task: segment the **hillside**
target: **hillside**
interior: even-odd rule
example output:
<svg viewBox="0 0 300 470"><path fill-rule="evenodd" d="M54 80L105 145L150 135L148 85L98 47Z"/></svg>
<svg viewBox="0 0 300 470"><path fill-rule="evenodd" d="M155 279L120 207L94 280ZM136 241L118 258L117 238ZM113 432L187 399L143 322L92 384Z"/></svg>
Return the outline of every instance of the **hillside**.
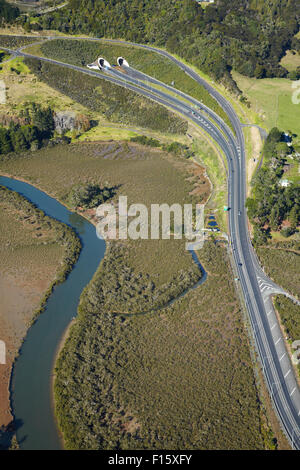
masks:
<svg viewBox="0 0 300 470"><path fill-rule="evenodd" d="M57 29L65 33L74 34L78 33L104 37L122 38L139 43L152 43L165 47L171 52L176 53L216 79L225 81L229 85L234 83L229 73L232 68L244 75L258 77L284 77L288 72L278 63L290 47L294 36L299 31L300 5L297 0L272 0L268 2L261 0L218 0L204 9L193 0L146 0L142 3L138 0L70 0L67 7L39 18L40 26L45 29Z"/></svg>

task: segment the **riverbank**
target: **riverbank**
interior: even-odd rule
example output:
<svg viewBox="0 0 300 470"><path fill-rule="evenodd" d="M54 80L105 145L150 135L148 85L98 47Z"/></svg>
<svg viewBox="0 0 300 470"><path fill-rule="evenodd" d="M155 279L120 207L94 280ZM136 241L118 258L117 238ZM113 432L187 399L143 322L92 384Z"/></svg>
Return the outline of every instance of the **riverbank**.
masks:
<svg viewBox="0 0 300 470"><path fill-rule="evenodd" d="M67 248L65 257L66 265L70 268L71 255L68 240L68 235L73 234L78 239L74 232L79 233L82 241L82 251L74 267L65 281L54 289L46 305L43 313L27 332L26 339L22 344L18 357L14 364L10 388L16 435L22 449L62 449L51 405L51 377L57 346L72 318L76 313L80 294L93 275L104 253L105 244L96 237L94 227L82 217L68 210L54 199L32 186L19 180L0 177L0 183L17 192L5 190L30 204L19 193L23 195L35 204L40 217L45 223L51 221L56 227L55 240L62 242L62 247ZM12 439L12 425L5 433ZM65 280L61 270L56 277L60 280ZM45 210L50 217L45 216L41 209ZM58 229L63 227L63 233ZM64 268L63 262L60 269Z"/></svg>
<svg viewBox="0 0 300 470"><path fill-rule="evenodd" d="M54 394L55 386L55 382L57 375L56 368L56 364L60 354L70 333L71 328L77 319L73 318L67 327L58 345L53 363L53 370L51 380L51 404L53 411L59 436L61 441L62 448L64 449L65 447L65 443L63 434L59 426L59 424L57 418L55 407L55 398Z"/></svg>
<svg viewBox="0 0 300 470"><path fill-rule="evenodd" d="M0 171L0 176L6 177L17 181L23 182L30 185L49 196L49 197L57 199L57 201L68 210L72 211L73 210L69 207L68 207L66 203L60 199L59 198L58 200L54 194L52 194L37 184L32 183L30 180L22 178L23 177L17 177L12 174ZM95 226L97 225L97 221L95 215L95 211L87 210L86 211L82 210L75 210L74 213L78 214L84 218L93 225Z"/></svg>
<svg viewBox="0 0 300 470"><path fill-rule="evenodd" d="M47 300L56 285L64 281L78 257L80 249L79 239L71 229L49 217L19 194L9 190L1 186L0 219L2 228L0 238L0 276L1 280L0 287L1 306L0 311L0 322L1 340L5 342L6 348L6 364L1 365L0 398L0 427L7 427L13 420L13 415L10 403L10 382L12 369L30 325L43 310Z"/></svg>
<svg viewBox="0 0 300 470"><path fill-rule="evenodd" d="M130 203L138 200L148 206L153 203L167 203L199 201L206 202L209 190L208 180L199 174L197 165L161 151L124 143L99 143L70 145L53 149L41 150L29 156L25 154L1 163L2 171L30 181L58 200L63 200L75 184L91 182L100 186L119 187ZM182 240L137 240L119 246L121 258L111 256L111 263L118 263L115 270L105 256L101 270L105 284L105 299L103 303L110 314L112 306L116 311L140 312L146 305L158 305L158 293L162 302L169 293L175 296L177 287L182 283L194 284L189 276L200 275ZM177 353L180 349L178 344L172 344L172 338L188 342L181 347L189 351L191 347L196 354L197 360L201 359L193 325L196 320L198 334L201 329L201 313L193 312L197 319L190 319L187 331L182 331L182 322L189 311L178 311L176 316L179 334L173 331L172 320L169 315L173 309L177 310L190 298L196 303L203 301L203 313L211 303L210 291L193 290L168 308L152 315L133 316L125 319L134 329L136 321L141 328L144 322L150 337L141 346L145 368L156 350L154 343L156 329L161 345L167 343L166 359L159 360L159 375L154 381L155 391L166 405L166 423L170 421L171 412L177 401L186 400L184 388L199 375L196 368L189 369ZM26 433L29 437L22 444L22 448L43 448L47 445L52 448L59 446L51 401L47 394L51 387L46 380L52 378L55 357L50 357L46 366L40 363L40 357L35 358L36 349L31 336L26 343L16 374L17 382L12 385L17 399L13 402L18 415L24 419L26 425L18 433L19 442ZM46 333L56 335L53 356L69 322L76 313L78 305L74 298L74 289L69 289L62 312L51 312L58 321L68 308L69 312L59 335L56 323L47 328L42 324L48 313L42 316L33 329L36 338L41 338ZM36 368L38 379L47 384L42 398L35 388L31 393L31 384L27 384L33 398L29 409L25 409L24 398L25 394L22 389L22 372L28 370L33 374L32 363L27 360L27 348L38 363ZM174 362L179 368L179 376L184 378L184 385L169 402L163 384L170 381L170 377L165 377L163 362L169 364ZM89 269L92 262L96 268L83 284L82 288L88 285L99 264L93 237L82 245L90 253L85 257ZM70 332L71 338L81 329L97 327L98 318L93 317L93 323L82 325L77 320ZM56 289L48 302L53 311L53 303L59 306ZM93 302L97 292L102 296L102 289L97 289L88 296L88 301ZM148 398L141 393L138 409ZM214 318L219 315L217 304L213 305ZM76 265L73 272L82 273L86 271ZM198 420L196 405L193 409L195 424ZM152 323L159 319L159 325L152 330ZM186 411L181 405L177 417ZM206 364L202 364L202 371L207 375ZM170 383L168 389L173 391L175 383ZM124 277L130 276L130 282L123 282ZM134 426L125 421L126 429ZM205 351L201 350L203 359L206 363ZM38 422L42 412L44 423ZM92 235L95 239L95 229L91 226ZM221 255L218 250L209 256ZM167 331L162 327L167 319ZM211 349L215 340L212 336L210 345ZM59 357L65 357L64 347ZM64 342L69 348L71 339ZM120 331L116 335L114 343L118 340ZM45 404L51 408L45 413ZM121 316L117 322L122 324L123 320ZM71 438L64 433L66 440ZM111 275L116 277L110 282ZM132 338L131 345L137 340ZM117 299L114 304L110 299ZM109 342L102 346L109 347ZM118 290L119 283L123 288ZM208 334L205 327L203 333ZM118 357L122 360L122 352ZM139 380L139 386L144 390ZM78 288L76 292L83 292ZM63 289L67 288L64 282Z"/></svg>

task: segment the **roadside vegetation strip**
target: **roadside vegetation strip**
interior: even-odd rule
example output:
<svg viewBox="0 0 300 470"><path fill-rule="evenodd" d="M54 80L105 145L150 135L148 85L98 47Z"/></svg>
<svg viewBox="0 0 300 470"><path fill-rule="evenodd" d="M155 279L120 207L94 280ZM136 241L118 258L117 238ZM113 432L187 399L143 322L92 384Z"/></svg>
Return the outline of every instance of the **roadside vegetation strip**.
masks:
<svg viewBox="0 0 300 470"><path fill-rule="evenodd" d="M265 247L257 247L256 250L261 263L264 267L268 276L275 282L291 294L300 299L300 253L299 248L300 242L294 241L288 242L274 242ZM300 315L300 307L298 306L298 310ZM298 250L296 251L290 251L292 250Z"/></svg>
<svg viewBox="0 0 300 470"><path fill-rule="evenodd" d="M50 86L73 99L75 101L89 108L93 111L99 112L108 120L115 122L121 122L122 124L137 125L162 132L186 134L187 124L182 118L176 116L159 104L154 103L150 100L120 86L102 80L100 84L97 77L85 76L83 81L81 72L39 60L26 58L25 62L33 73L41 80L45 82Z"/></svg>
<svg viewBox="0 0 300 470"><path fill-rule="evenodd" d="M2 47L1 46L13 49L18 49L19 47L31 44L36 38L32 37L28 37L24 35L17 36L9 35L1 35L0 33L0 48Z"/></svg>
<svg viewBox="0 0 300 470"><path fill-rule="evenodd" d="M44 56L70 63L74 65L83 66L94 61L98 57L103 55L111 64L116 63L117 57L122 56L126 58L130 65L144 73L153 77L184 92L201 101L215 112L231 127L231 124L225 112L203 87L198 84L168 59L154 52L145 50L135 46L131 46L108 44L103 41L56 39L41 44L40 50Z"/></svg>
<svg viewBox="0 0 300 470"><path fill-rule="evenodd" d="M255 127L244 127L243 130L245 140L246 160L246 166L247 196L251 195L250 194L251 187L250 187L252 179L255 173L259 167L262 158L262 147L263 143L258 129Z"/></svg>
<svg viewBox="0 0 300 470"><path fill-rule="evenodd" d="M192 148L195 154L194 159L196 161L200 164L204 164L207 173L212 185L212 189L209 201L206 206L206 214L210 213L212 210L221 229L226 233L228 230L226 213L224 211L224 207L227 203L228 196L227 183L227 170L226 159L222 156L222 152L216 144L209 139L204 132L202 132L198 129L191 131L194 137Z"/></svg>
<svg viewBox="0 0 300 470"><path fill-rule="evenodd" d="M293 354L293 360L294 366L299 375L298 380L298 384L300 379L300 362L296 363L300 356L300 312L300 307L293 301L285 296L281 295L277 295L274 299L274 305L275 307L285 333L288 344L288 350L291 356Z"/></svg>
<svg viewBox="0 0 300 470"><path fill-rule="evenodd" d="M299 316L300 311L299 307L293 301L282 295L277 295L274 300L274 304L278 313L279 313L282 323L288 338L291 342L300 340L300 314ZM300 372L300 366L299 368L299 374Z"/></svg>

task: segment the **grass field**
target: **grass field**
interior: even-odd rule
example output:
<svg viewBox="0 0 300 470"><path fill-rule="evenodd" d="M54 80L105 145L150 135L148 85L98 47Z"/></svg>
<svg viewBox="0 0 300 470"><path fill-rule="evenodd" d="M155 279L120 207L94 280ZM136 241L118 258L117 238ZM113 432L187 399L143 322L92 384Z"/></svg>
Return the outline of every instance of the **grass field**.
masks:
<svg viewBox="0 0 300 470"><path fill-rule="evenodd" d="M285 172L284 177L288 179L290 181L294 183L300 183L300 164L299 162L295 162L288 160L288 163L290 163L290 165L289 169Z"/></svg>
<svg viewBox="0 0 300 470"><path fill-rule="evenodd" d="M293 55L292 51L288 50L286 53L286 54L282 59L280 63L283 67L287 69L289 72L298 69L296 68L300 66L300 54L298 54L295 50Z"/></svg>
<svg viewBox="0 0 300 470"><path fill-rule="evenodd" d="M44 106L49 105L55 110L71 110L86 114L90 114L88 109L84 107L40 81L29 71L22 58L16 58L9 62L2 65L0 72L0 78L6 85L6 104L0 104L0 113L8 114L12 112L19 113L23 107L24 102L34 101L39 103ZM93 113L94 119L100 119L98 115Z"/></svg>
<svg viewBox="0 0 300 470"><path fill-rule="evenodd" d="M291 87L293 82L287 79L256 79L243 76L234 72L233 76L239 87L249 99L253 109L258 115L260 119L260 123L269 130L275 126L284 131L290 130L300 136L300 105L293 104L292 100L292 96L295 90Z"/></svg>

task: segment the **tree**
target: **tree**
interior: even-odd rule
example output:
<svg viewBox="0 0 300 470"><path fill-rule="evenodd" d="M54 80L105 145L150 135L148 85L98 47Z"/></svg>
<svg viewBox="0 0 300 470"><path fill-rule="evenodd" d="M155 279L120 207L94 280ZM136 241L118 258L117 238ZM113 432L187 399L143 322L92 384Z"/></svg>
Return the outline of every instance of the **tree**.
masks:
<svg viewBox="0 0 300 470"><path fill-rule="evenodd" d="M48 138L52 136L54 128L53 112L50 106L46 108L42 108L40 104L34 103L32 107L32 124L40 131L42 138Z"/></svg>
<svg viewBox="0 0 300 470"><path fill-rule="evenodd" d="M103 203L114 195L115 193L114 189L105 187L102 190L98 185L87 183L89 184L80 184L73 187L68 197L68 200L71 206L74 207L92 208L97 206Z"/></svg>
<svg viewBox="0 0 300 470"><path fill-rule="evenodd" d="M248 217L251 219L255 218L255 217L257 213L257 204L253 198L248 197L245 205L247 209Z"/></svg>
<svg viewBox="0 0 300 470"><path fill-rule="evenodd" d="M278 206L277 205L272 208L270 216L270 225L272 230L278 230L278 229L280 225L280 211Z"/></svg>
<svg viewBox="0 0 300 470"><path fill-rule="evenodd" d="M268 236L268 231L263 228L257 224L254 224L253 229L253 240L256 246L257 245L266 245L268 241L269 235Z"/></svg>
<svg viewBox="0 0 300 470"><path fill-rule="evenodd" d="M290 150L289 148L285 142L280 142L276 144L276 151L281 158L287 157L286 156L289 152L290 154Z"/></svg>
<svg viewBox="0 0 300 470"><path fill-rule="evenodd" d="M276 127L272 128L267 138L267 142L270 141L276 142L280 142L282 136L282 132Z"/></svg>
<svg viewBox="0 0 300 470"><path fill-rule="evenodd" d="M0 19L2 19L2 21L10 23L14 21L20 14L20 12L18 8L11 5L4 0L0 0Z"/></svg>
<svg viewBox="0 0 300 470"><path fill-rule="evenodd" d="M24 136L23 132L21 128L19 128L15 131L11 131L10 133L13 147L14 151L19 152L20 152L29 148L29 146Z"/></svg>
<svg viewBox="0 0 300 470"><path fill-rule="evenodd" d="M255 78L260 79L264 78L266 75L266 71L264 67L265 66L263 66L259 64L257 64L255 69L254 74Z"/></svg>
<svg viewBox="0 0 300 470"><path fill-rule="evenodd" d="M298 205L294 205L289 213L288 218L291 224L292 229L296 229L298 225L300 217L300 206Z"/></svg>
<svg viewBox="0 0 300 470"><path fill-rule="evenodd" d="M0 128L0 154L6 154L12 151L12 145L10 137L10 134L8 130L4 128Z"/></svg>
<svg viewBox="0 0 300 470"><path fill-rule="evenodd" d="M26 125L28 126L22 126L21 129L27 143L30 144L34 141L38 140L38 131L37 127L30 125Z"/></svg>
<svg viewBox="0 0 300 470"><path fill-rule="evenodd" d="M281 235L287 238L293 235L295 231L292 227L286 227L282 229L280 233L281 233Z"/></svg>

